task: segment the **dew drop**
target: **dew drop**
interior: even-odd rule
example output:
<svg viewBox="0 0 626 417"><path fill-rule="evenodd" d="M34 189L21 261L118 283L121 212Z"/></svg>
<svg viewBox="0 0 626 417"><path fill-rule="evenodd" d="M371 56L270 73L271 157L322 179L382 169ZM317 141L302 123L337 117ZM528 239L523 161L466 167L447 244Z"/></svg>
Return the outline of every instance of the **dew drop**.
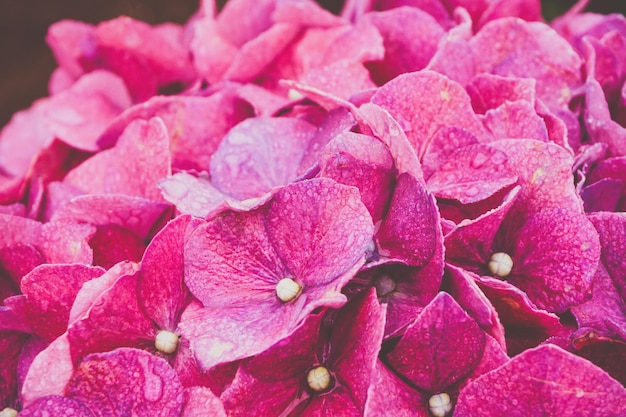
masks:
<svg viewBox="0 0 626 417"><path fill-rule="evenodd" d="M482 167L490 158L489 156L481 152L478 152L474 157L470 163L470 164L473 168L478 169Z"/></svg>
<svg viewBox="0 0 626 417"><path fill-rule="evenodd" d="M479 194L480 193L480 189L478 187L472 186L473 187L466 188L464 191L465 195L469 197L473 197Z"/></svg>
<svg viewBox="0 0 626 417"><path fill-rule="evenodd" d="M491 157L491 162L498 165L501 164L502 164L507 161L507 157L505 153L500 151L496 151Z"/></svg>

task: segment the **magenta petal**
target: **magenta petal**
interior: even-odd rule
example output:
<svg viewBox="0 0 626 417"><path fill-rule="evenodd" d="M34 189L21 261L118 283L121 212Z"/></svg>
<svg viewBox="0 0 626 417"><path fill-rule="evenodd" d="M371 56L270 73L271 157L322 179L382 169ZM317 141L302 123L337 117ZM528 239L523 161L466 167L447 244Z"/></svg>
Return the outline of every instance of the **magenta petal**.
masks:
<svg viewBox="0 0 626 417"><path fill-rule="evenodd" d="M72 77L76 78L83 74L84 70L80 61L83 50L93 46L94 41L93 36L95 29L93 25L82 22L70 20L62 20L53 24L49 27L46 39L47 44L51 49L59 66L65 69Z"/></svg>
<svg viewBox="0 0 626 417"><path fill-rule="evenodd" d="M68 415L69 412L72 417L94 417L94 415L87 406L82 403L81 401L61 396L54 395L39 398L19 413L20 416L27 417L42 417L58 415Z"/></svg>
<svg viewBox="0 0 626 417"><path fill-rule="evenodd" d="M302 323L295 321L293 310L302 310L302 304L288 309L283 308L279 305L272 306L268 302L264 305L255 304L248 308L241 306L227 308L219 308L203 307L198 304L192 303L183 313L179 326L182 336L188 339L198 362L202 369L207 370L217 365L258 354L289 335ZM339 307L345 302L345 297L343 300L338 299L332 306Z"/></svg>
<svg viewBox="0 0 626 417"><path fill-rule="evenodd" d="M536 83L534 79L528 78L507 77L485 73L475 75L470 84L466 86L468 92L472 99L472 105L476 112L483 114L489 110L497 108L509 101L513 102L520 100L524 100L530 102L533 106L535 103L535 91Z"/></svg>
<svg viewBox="0 0 626 417"><path fill-rule="evenodd" d="M317 128L307 122L299 119L258 117L245 120L230 130L211 159L210 171L213 184L220 190L229 195L241 200L253 197L258 197L275 187L285 185L296 179L300 164Z"/></svg>
<svg viewBox="0 0 626 417"><path fill-rule="evenodd" d="M69 341L66 333L56 339L47 347L36 356L30 365L26 374L23 380L21 394L23 403L26 407L33 401L43 396L52 395L62 395L69 380L74 370L74 364L71 357Z"/></svg>
<svg viewBox="0 0 626 417"><path fill-rule="evenodd" d="M422 167L424 171L424 177L427 181L438 168L446 163L452 154L458 150L478 143L477 138L469 132L463 129L454 127L443 128L438 131L432 139L422 158Z"/></svg>
<svg viewBox="0 0 626 417"><path fill-rule="evenodd" d="M545 122L536 112L533 105L529 101L519 100L520 101L507 102L495 109L488 110L485 114L483 122L496 138L527 138L548 141L548 133Z"/></svg>
<svg viewBox="0 0 626 417"><path fill-rule="evenodd" d="M143 311L162 329L175 330L184 304L186 300L188 292L183 283L184 267L183 249L186 240L191 232L200 220L194 220L189 216L180 216L166 225L153 239L146 249L142 262L137 282L137 289L139 297L139 303Z"/></svg>
<svg viewBox="0 0 626 417"><path fill-rule="evenodd" d="M199 75L210 83L216 83L221 80L223 75L236 55L238 48L229 41L225 36L220 33L217 23L211 15L197 20L190 24L191 39L190 44L190 50L194 66Z"/></svg>
<svg viewBox="0 0 626 417"><path fill-rule="evenodd" d="M560 209L542 211L529 219L520 231L512 257L514 261L513 269L509 281L527 293L532 300L541 308L555 312L564 312L569 306L581 303L589 294L591 285L600 257L600 242L593 224L582 214Z"/></svg>
<svg viewBox="0 0 626 417"><path fill-rule="evenodd" d="M169 144L172 155L172 167L178 169L208 169L210 158L217 148L224 135L235 125L246 117L250 116L249 106L235 95L235 87L230 86L219 90L208 97L182 96L156 96L144 103L129 108L113 121L99 139L99 143L103 146L109 146L114 144L127 126L138 118L148 120L154 117L161 118L167 128L169 138ZM196 152L201 148L203 152Z"/></svg>
<svg viewBox="0 0 626 417"><path fill-rule="evenodd" d="M518 182L522 188L516 204L516 209L522 213L532 213L548 208L566 208L576 211L582 212L581 201L575 190L572 178L572 169L573 161L571 153L556 144L529 139L505 139L490 142L489 146L493 147L506 154L508 158L508 165L518 177Z"/></svg>
<svg viewBox="0 0 626 417"><path fill-rule="evenodd" d="M482 273L486 266L491 255L491 249L495 237L503 221L510 210L519 194L520 188L518 187L511 190L500 205L482 214L478 218L462 222L445 236L446 259L455 264L473 272Z"/></svg>
<svg viewBox="0 0 626 417"><path fill-rule="evenodd" d="M187 240L184 252L185 282L193 294L207 307L227 307L233 305L241 307L249 303L264 303L276 300L275 289L276 283L288 274L265 231L262 214L257 210L249 213L239 213L229 212L198 227Z"/></svg>
<svg viewBox="0 0 626 417"><path fill-rule="evenodd" d="M472 110L469 96L461 85L440 74L430 71L420 71L420 72L404 74L397 77L380 88L372 98L372 102L386 109L395 118L406 133L409 140L420 156L423 154L430 140L442 126L462 128L472 133L481 141L488 139L492 136L484 127Z"/></svg>
<svg viewBox="0 0 626 417"><path fill-rule="evenodd" d="M105 71L95 71L83 76L67 90L61 92L50 99L50 104L44 113L47 126L56 137L74 148L89 151L96 151L100 148L96 140L111 121L123 110L131 105L131 101L123 81L113 74Z"/></svg>
<svg viewBox="0 0 626 417"><path fill-rule="evenodd" d="M372 22L382 34L385 51L385 57L380 61L375 61L368 64L379 86L401 74L421 70L426 66L436 50L440 39L444 36L445 32L432 16L417 8L402 7L378 13L368 13L365 18Z"/></svg>
<svg viewBox="0 0 626 417"><path fill-rule="evenodd" d="M392 116L388 111L372 103L365 103L357 110L353 110L362 129L372 132L372 135L377 137L389 148L399 173L407 172L420 179L423 177L419 159L406 134L403 132L402 127Z"/></svg>
<svg viewBox="0 0 626 417"><path fill-rule="evenodd" d="M288 337L277 343L269 349L242 363L232 383L224 392L221 397L229 414L236 415L278 415L302 401L306 398L301 391L305 382L304 378L310 367L316 364L316 346L320 333L322 314L313 314L305 322Z"/></svg>
<svg viewBox="0 0 626 417"><path fill-rule="evenodd" d="M145 23L138 21L126 16L121 17L100 23L95 29L94 36L96 47L95 51L85 51L84 61L86 66L104 67L120 75L124 80L136 101L142 101L156 94L158 87L175 82L188 82L193 79L195 72L188 57L188 51L182 46L182 27L172 24L166 24L152 27Z"/></svg>
<svg viewBox="0 0 626 417"><path fill-rule="evenodd" d="M66 389L65 395L86 405L100 417L120 417L132 415L139 417L159 415L177 416L181 412L184 398L183 389L174 370L164 360L144 351L128 348L123 348L110 352L90 355L78 365Z"/></svg>
<svg viewBox="0 0 626 417"><path fill-rule="evenodd" d="M506 153L485 144L475 144L460 149L450 155L448 161L440 165L427 180L427 189L439 198L453 199L465 204L474 203L485 199L502 189L515 183L518 175L509 167L508 159ZM489 181L484 180L489 177Z"/></svg>
<svg viewBox="0 0 626 417"><path fill-rule="evenodd" d="M136 275L125 275L118 279L114 285L101 294L82 317L72 323L68 329L68 337L71 346L72 356L75 360L79 360L89 353L98 352L105 352L120 347L127 346L143 348L152 347L156 331L154 324L141 310L137 297L137 282Z"/></svg>
<svg viewBox="0 0 626 417"><path fill-rule="evenodd" d="M501 348L506 349L506 345L504 329L500 320L499 315L494 306L475 282L474 275L462 269L448 264L446 267L446 274L444 280L446 291L448 291L465 311L489 334L500 344Z"/></svg>
<svg viewBox="0 0 626 417"><path fill-rule="evenodd" d="M150 239L155 232L160 229L171 214L170 207L165 204L130 196L118 194L108 195L85 195L75 198L56 212L51 223L57 221L62 222L87 223L95 226L114 225L127 229L141 239Z"/></svg>
<svg viewBox="0 0 626 417"><path fill-rule="evenodd" d="M272 197L272 192L260 196L256 198L251 198L241 201L230 197L214 187L206 173L201 173L195 176L185 172L179 172L160 181L159 184L165 199L175 205L179 212L186 214L190 214L196 217L210 219L219 213L227 209L231 209L235 211L250 211L262 205Z"/></svg>
<svg viewBox="0 0 626 417"><path fill-rule="evenodd" d="M386 257L400 260L412 266L422 266L431 259L436 250L437 246L442 244L443 239L439 225L439 217L434 197L430 195L422 183L406 172L398 177L395 189L386 215L376 235L379 253Z"/></svg>
<svg viewBox="0 0 626 417"><path fill-rule="evenodd" d="M400 341L389 355L389 363L396 371L408 379L418 387L432 393L438 393L465 377L477 366L481 359L486 341L486 336L475 321L466 314L450 295L441 292L422 312L406 332Z"/></svg>
<svg viewBox="0 0 626 417"><path fill-rule="evenodd" d="M430 417L426 407L428 399L419 391L410 387L403 381L392 371L390 370L378 360L376 366L369 391L366 407L366 415L376 416L389 415L401 416L404 415L418 417Z"/></svg>
<svg viewBox="0 0 626 417"><path fill-rule="evenodd" d="M480 415L487 416L565 415L607 416L626 409L626 390L606 373L586 360L572 355L553 345L543 345L538 348L527 350L499 368L478 378L461 391L455 411L459 417Z"/></svg>
<svg viewBox="0 0 626 417"><path fill-rule="evenodd" d="M341 98L348 99L360 92L368 90L376 87L372 81L368 70L359 62L355 62L344 59L321 67L312 69L306 73L301 78L302 84L330 93Z"/></svg>
<svg viewBox="0 0 626 417"><path fill-rule="evenodd" d="M572 95L571 90L581 85L581 59L565 39L544 23L536 22L527 22L514 18L503 18L487 23L469 42L476 57L477 72L485 72L505 76L532 78L537 79L537 94L547 105L550 109L566 108ZM494 42L496 39L501 40L495 48Z"/></svg>
<svg viewBox="0 0 626 417"><path fill-rule="evenodd" d="M604 266L600 264L597 270L593 281L592 298L584 303L571 307L571 311L580 327L592 328L594 332L606 337L619 338L626 341L626 303L620 296L615 284L607 272Z"/></svg>
<svg viewBox="0 0 626 417"><path fill-rule="evenodd" d="M89 193L118 193L150 199L157 201L162 201L162 197L157 187L158 180L171 174L171 158L169 148L169 139L166 127L161 118L154 118L149 121L138 120L128 125L115 147L97 154L70 172L65 178L65 182L82 189ZM132 164L127 160L132 154Z"/></svg>
<svg viewBox="0 0 626 417"><path fill-rule="evenodd" d="M64 264L59 265L45 264L33 270L22 279L21 284L22 291L27 297L30 320L34 329L40 337L50 341L64 333L67 328L71 307L77 294L84 283L103 274L104 269L77 264L72 265Z"/></svg>
<svg viewBox="0 0 626 417"><path fill-rule="evenodd" d="M276 61L277 57L290 42L295 38L299 31L299 27L295 25L287 23L277 23L242 46L233 57L233 61L223 75L224 79L242 82L249 82L260 76L265 69L271 64Z"/></svg>
<svg viewBox="0 0 626 417"><path fill-rule="evenodd" d="M181 417L203 417L207 415L207 413L214 417L227 417L222 401L209 389L205 387L198 386L185 389L185 403Z"/></svg>
<svg viewBox="0 0 626 417"><path fill-rule="evenodd" d="M365 251L372 238L373 232L372 220L366 208L362 203L357 189L344 186L328 179L318 179L289 185L279 192L269 204L265 222L267 233L286 269L302 280L303 284L317 286L326 284L347 271L364 257Z"/></svg>
<svg viewBox="0 0 626 417"><path fill-rule="evenodd" d="M379 304L375 290L371 289L363 295L365 296L353 298L342 310L338 311L333 324L332 334L329 342L331 347L330 360L329 365L345 385L345 389L350 395L351 401L361 413L364 410L371 378L374 372L383 336L386 311L386 306ZM341 410L341 407L334 410Z"/></svg>
<svg viewBox="0 0 626 417"><path fill-rule="evenodd" d="M480 288L488 298L498 312L498 316L503 325L506 336L506 347L509 355L515 355L526 349L534 347L553 336L561 336L569 331L562 325L558 316L545 310L537 308L526 293L509 283L498 279L481 276L473 276Z"/></svg>
<svg viewBox="0 0 626 417"><path fill-rule="evenodd" d="M597 213L599 214L588 216L598 232L602 246L602 262L609 273L622 299L626 301L626 275L624 265L624 258L623 253L626 246L626 219L622 213Z"/></svg>
<svg viewBox="0 0 626 417"><path fill-rule="evenodd" d="M350 132L346 132L336 136L324 149L320 158L320 164L321 176L330 178L340 183L359 188L362 200L375 222L380 220L387 205L395 180L395 171L392 157L387 147L378 140L370 136Z"/></svg>

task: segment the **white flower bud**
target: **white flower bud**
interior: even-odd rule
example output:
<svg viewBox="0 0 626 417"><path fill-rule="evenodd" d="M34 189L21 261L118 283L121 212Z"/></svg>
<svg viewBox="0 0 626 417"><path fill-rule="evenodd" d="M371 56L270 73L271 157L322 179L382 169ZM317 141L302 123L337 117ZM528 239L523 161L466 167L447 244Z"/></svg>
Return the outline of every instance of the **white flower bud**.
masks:
<svg viewBox="0 0 626 417"><path fill-rule="evenodd" d="M18 413L15 409L8 407L7 407L0 411L0 417L15 417L19 414Z"/></svg>
<svg viewBox="0 0 626 417"><path fill-rule="evenodd" d="M176 351L179 343L179 336L173 332L166 330L160 330L157 334L155 341L155 346L157 350L161 352L166 354L170 354Z"/></svg>
<svg viewBox="0 0 626 417"><path fill-rule="evenodd" d="M276 293L279 299L284 302L289 302L294 300L301 294L302 290L302 286L292 279L290 278L282 278L278 283L276 287Z"/></svg>
<svg viewBox="0 0 626 417"><path fill-rule="evenodd" d="M450 396L444 392L431 396L428 403L430 412L433 417L446 417L452 409L452 405Z"/></svg>
<svg viewBox="0 0 626 417"><path fill-rule="evenodd" d="M331 386L332 378L328 369L323 366L317 366L309 371L307 375L307 382L309 387L313 390L317 392L322 392L326 390Z"/></svg>
<svg viewBox="0 0 626 417"><path fill-rule="evenodd" d="M508 276L511 272L513 267L513 261L510 255L506 253L502 252L497 252L492 255L489 262L488 267L491 273L499 277L504 277Z"/></svg>

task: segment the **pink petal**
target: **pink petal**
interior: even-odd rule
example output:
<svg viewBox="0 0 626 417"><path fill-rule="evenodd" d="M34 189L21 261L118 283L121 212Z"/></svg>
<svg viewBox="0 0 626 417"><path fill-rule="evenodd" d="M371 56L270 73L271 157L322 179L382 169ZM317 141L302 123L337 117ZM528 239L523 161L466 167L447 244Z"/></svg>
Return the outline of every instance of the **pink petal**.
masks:
<svg viewBox="0 0 626 417"><path fill-rule="evenodd" d="M154 118L149 121L138 120L128 125L115 147L97 154L70 172L65 178L65 182L93 194L103 193L107 194L116 193L162 201L161 195L156 185L159 180L171 174L171 158L169 150L169 139L166 127L161 118ZM127 157L133 155L133 164L128 164Z"/></svg>
<svg viewBox="0 0 626 417"><path fill-rule="evenodd" d="M537 348L525 351L500 368L484 375L471 383L461 391L454 414L461 417L479 414L486 416L505 415L514 416L552 414L566 415L571 414L594 416L610 415L626 407L626 390L603 371L584 359L572 355L553 345L544 345ZM606 398L612 399L607 403Z"/></svg>
<svg viewBox="0 0 626 417"><path fill-rule="evenodd" d="M146 417L161 414L175 416L181 414L184 398L183 389L174 370L164 360L144 351L128 348L123 348L110 352L90 355L78 365L66 389L66 396L77 400L88 406L97 416L118 417L132 415ZM132 385L136 389L129 389Z"/></svg>
<svg viewBox="0 0 626 417"><path fill-rule="evenodd" d="M469 97L461 85L439 74L429 71L423 71L414 73L400 75L380 88L372 98L372 102L389 111L406 133L409 140L419 155L423 155L428 144L432 138L442 126L448 127L453 126L465 129L473 134L481 141L487 140L491 136L482 125L472 109Z"/></svg>

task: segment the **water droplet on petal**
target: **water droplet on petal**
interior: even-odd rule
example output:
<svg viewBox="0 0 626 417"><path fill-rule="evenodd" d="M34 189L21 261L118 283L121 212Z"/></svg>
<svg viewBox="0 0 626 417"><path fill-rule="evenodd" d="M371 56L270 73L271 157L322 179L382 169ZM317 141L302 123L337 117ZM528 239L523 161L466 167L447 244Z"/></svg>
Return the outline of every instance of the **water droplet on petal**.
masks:
<svg viewBox="0 0 626 417"><path fill-rule="evenodd" d="M504 152L497 150L499 151L494 152L491 158L492 163L497 164L501 164L507 161L507 156Z"/></svg>
<svg viewBox="0 0 626 417"><path fill-rule="evenodd" d="M470 164L473 168L478 169L482 167L490 158L489 156L481 152L478 152L474 157L470 163Z"/></svg>
<svg viewBox="0 0 626 417"><path fill-rule="evenodd" d="M479 194L480 193L480 189L478 187L474 186L467 188L464 191L465 195L469 197L473 197Z"/></svg>

